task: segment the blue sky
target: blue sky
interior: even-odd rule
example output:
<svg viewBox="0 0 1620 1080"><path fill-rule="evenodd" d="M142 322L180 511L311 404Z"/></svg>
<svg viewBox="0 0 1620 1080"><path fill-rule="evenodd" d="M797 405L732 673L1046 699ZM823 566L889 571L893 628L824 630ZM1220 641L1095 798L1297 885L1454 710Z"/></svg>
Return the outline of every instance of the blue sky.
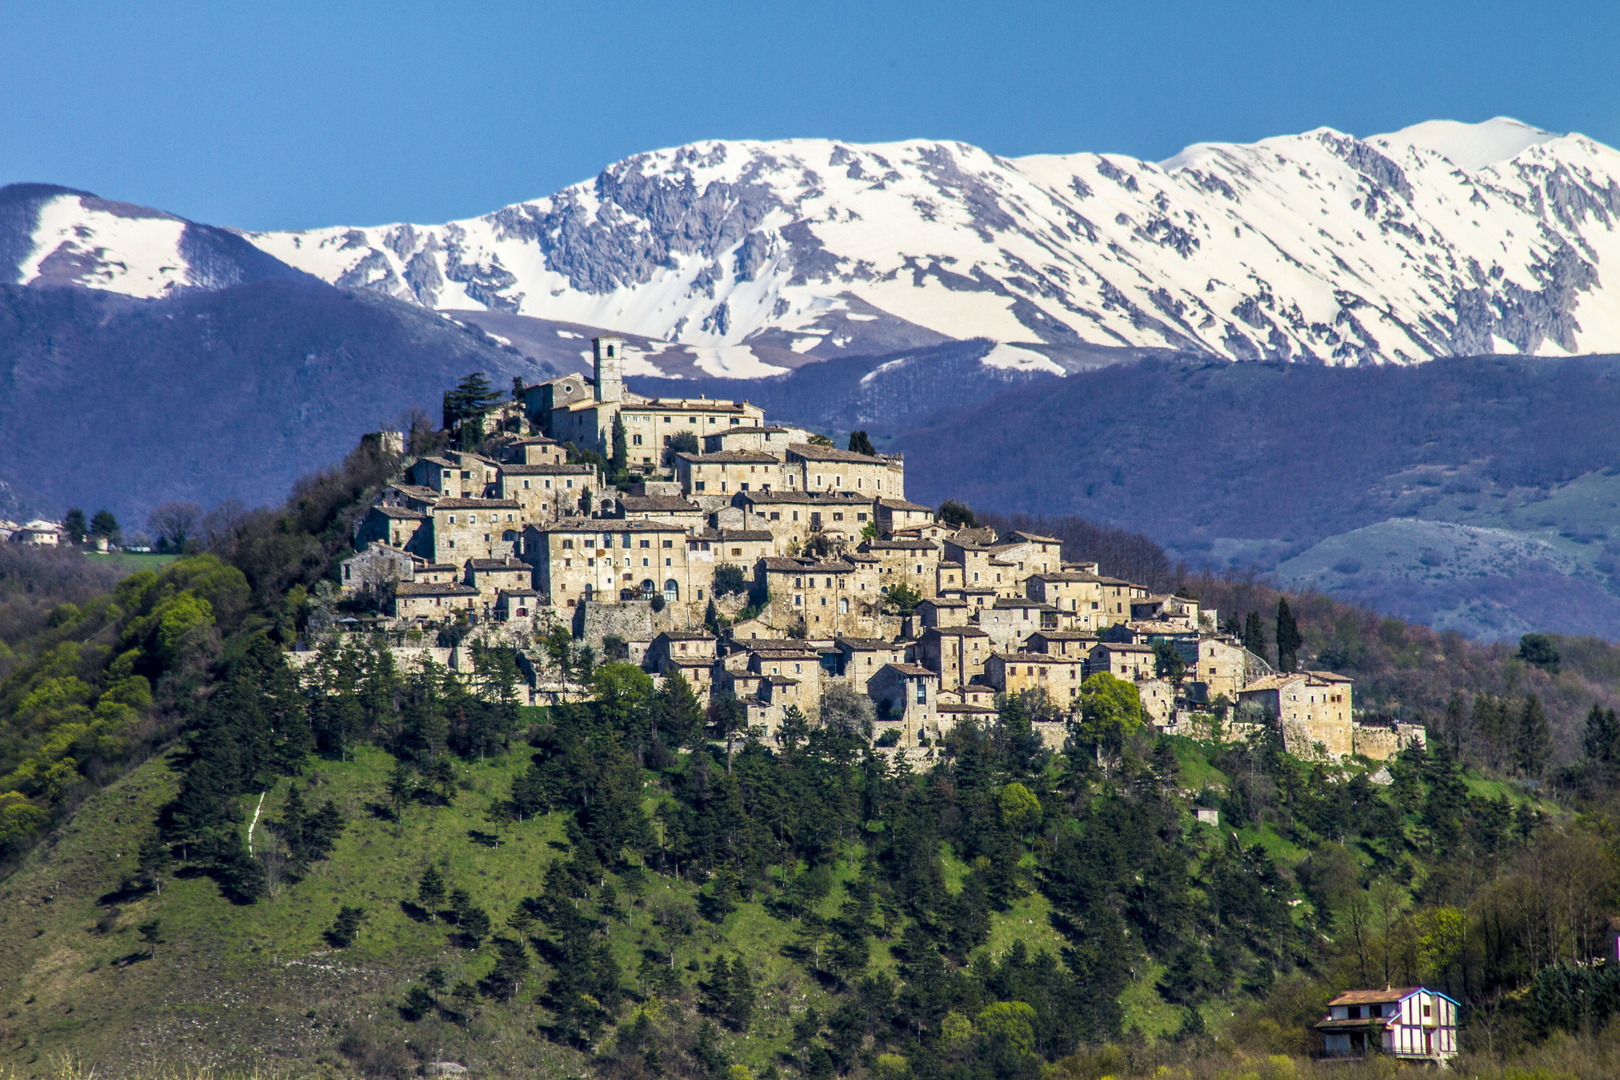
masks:
<svg viewBox="0 0 1620 1080"><path fill-rule="evenodd" d="M1474 121L1501 114L1620 145L1620 5L1540 2L1038 3L502 3L43 3L0 0L0 181L53 181L219 224L257 229L455 219L548 193L637 151L708 138L962 139L1003 155L1091 150L1162 159L1192 141L1254 139L1327 125L1365 136L1434 117Z"/></svg>

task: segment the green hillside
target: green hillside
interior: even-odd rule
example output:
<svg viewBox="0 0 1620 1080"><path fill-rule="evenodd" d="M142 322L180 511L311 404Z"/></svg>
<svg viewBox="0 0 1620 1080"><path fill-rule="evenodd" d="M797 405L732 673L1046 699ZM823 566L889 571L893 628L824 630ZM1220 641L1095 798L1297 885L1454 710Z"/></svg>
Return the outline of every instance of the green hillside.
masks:
<svg viewBox="0 0 1620 1080"><path fill-rule="evenodd" d="M958 726L917 760L897 764L873 746L859 709L830 692L815 723L793 714L769 744L741 729L734 699L703 706L689 687L557 642L588 701L538 710L518 707L512 650L468 645L466 670L396 662L379 640L313 629L358 510L400 462L364 450L300 486L285 508L247 513L202 552L109 581L70 553L7 556L0 574L0 1077L177 1075L412 1076L465 1067L476 1075L715 1080L1065 1080L1390 1075L1395 1063L1312 1065L1324 1001L1345 987L1425 983L1463 1002L1467 1075L1611 1076L1620 975L1588 961L1610 949L1610 917L1620 909L1619 649L1591 639L1527 638L1519 649L1480 645L1313 595L1291 595L1303 660L1353 674L1362 715L1428 720L1431 744L1387 763L1309 761L1286 754L1274 728L1240 744L1165 738L1146 726L1134 686L1094 675L1067 725L1040 695L1004 699L993 721ZM1066 559L1121 557L1220 611L1266 652L1281 595L1259 581L1181 578L1144 538L1077 528L1064 536Z"/></svg>

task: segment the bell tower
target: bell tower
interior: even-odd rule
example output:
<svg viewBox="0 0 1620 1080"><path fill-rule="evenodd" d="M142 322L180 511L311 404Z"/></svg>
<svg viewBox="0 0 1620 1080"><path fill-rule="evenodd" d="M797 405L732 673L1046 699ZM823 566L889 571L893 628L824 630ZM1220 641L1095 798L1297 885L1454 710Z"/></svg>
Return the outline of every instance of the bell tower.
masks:
<svg viewBox="0 0 1620 1080"><path fill-rule="evenodd" d="M623 368L625 343L622 337L610 334L593 338L595 373L595 400L600 403L619 403L623 397Z"/></svg>

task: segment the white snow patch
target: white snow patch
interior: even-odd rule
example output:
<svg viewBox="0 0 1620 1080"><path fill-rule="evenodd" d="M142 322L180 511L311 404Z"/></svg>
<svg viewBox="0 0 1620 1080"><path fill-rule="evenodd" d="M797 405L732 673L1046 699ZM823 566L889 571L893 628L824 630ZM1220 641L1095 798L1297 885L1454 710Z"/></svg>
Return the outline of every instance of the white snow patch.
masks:
<svg viewBox="0 0 1620 1080"><path fill-rule="evenodd" d="M865 322L876 321L878 316L870 314L851 313L847 313L845 317L848 321Z"/></svg>
<svg viewBox="0 0 1620 1080"><path fill-rule="evenodd" d="M556 333L558 337L568 339L583 339L583 335L569 331L558 329Z"/></svg>
<svg viewBox="0 0 1620 1080"><path fill-rule="evenodd" d="M981 361L984 366L1001 369L1028 371L1044 371L1062 376L1066 373L1064 368L1043 354L1032 350L1004 343L997 343Z"/></svg>
<svg viewBox="0 0 1620 1080"><path fill-rule="evenodd" d="M794 337L790 345L791 350L797 353L806 353L821 343L823 338L819 336Z"/></svg>
<svg viewBox="0 0 1620 1080"><path fill-rule="evenodd" d="M695 357L696 366L710 375L728 378L763 378L787 373L788 369L762 362L748 345L732 345L728 346L689 346Z"/></svg>
<svg viewBox="0 0 1620 1080"><path fill-rule="evenodd" d="M1377 143L1387 147L1404 145L1435 151L1466 171L1474 172L1513 158L1526 149L1561 137L1512 118L1499 116L1483 122L1471 124L1448 120L1425 121L1391 133L1369 136L1365 141Z"/></svg>

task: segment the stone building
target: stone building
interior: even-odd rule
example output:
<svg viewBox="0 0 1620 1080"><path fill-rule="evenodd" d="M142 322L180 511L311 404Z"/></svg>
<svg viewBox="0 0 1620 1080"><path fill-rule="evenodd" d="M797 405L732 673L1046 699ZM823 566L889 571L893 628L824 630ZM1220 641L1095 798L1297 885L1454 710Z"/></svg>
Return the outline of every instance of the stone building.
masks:
<svg viewBox="0 0 1620 1080"><path fill-rule="evenodd" d="M432 507L432 559L436 562L462 563L471 558L502 558L513 553L525 526L521 504L515 500L443 498Z"/></svg>
<svg viewBox="0 0 1620 1080"><path fill-rule="evenodd" d="M767 491L750 491L736 494L731 503L744 511L744 527L751 530L768 530L776 540L778 553L786 554L805 551L818 535L839 546L855 543L871 520L872 507L871 500L833 494L775 490Z"/></svg>
<svg viewBox="0 0 1620 1080"><path fill-rule="evenodd" d="M1031 652L1003 653L997 652L990 655L985 666L985 675L990 685L1000 693L1015 694L1029 690L1042 690L1058 705L1071 708L1077 703L1081 685L1084 681L1086 660L1081 656Z"/></svg>
<svg viewBox="0 0 1620 1080"><path fill-rule="evenodd" d="M963 685L982 675L991 651L988 634L974 626L930 626L919 637L916 648L917 662L938 673L942 687L953 688Z"/></svg>
<svg viewBox="0 0 1620 1080"><path fill-rule="evenodd" d="M799 443L788 447L783 465L784 485L816 493L851 494L857 497L869 499L888 497L904 499L904 462L898 457L874 457L836 448Z"/></svg>
<svg viewBox="0 0 1620 1080"><path fill-rule="evenodd" d="M1329 672L1308 671L1273 675L1257 680L1242 688L1238 696L1241 704L1255 704L1277 720L1282 730L1285 748L1291 753L1303 757L1318 756L1318 747L1334 760L1355 752L1352 712L1352 679Z"/></svg>
<svg viewBox="0 0 1620 1080"><path fill-rule="evenodd" d="M712 562L700 565L695 582L686 532L680 525L652 520L569 518L542 527L530 526L523 532L523 560L535 568L535 586L548 603L558 608L571 608L588 598L611 604L625 597L658 597L668 605L686 600L696 604L712 587Z"/></svg>
<svg viewBox="0 0 1620 1080"><path fill-rule="evenodd" d="M547 463L502 464L498 470L493 494L496 498L517 501L521 507L526 520L533 523L543 523L587 509L582 503L588 492L602 491L601 477L595 466L587 464Z"/></svg>
<svg viewBox="0 0 1620 1080"><path fill-rule="evenodd" d="M729 451L744 451L766 453L778 461L783 460L787 449L791 444L808 442L811 433L800 428L780 426L728 426L704 435L700 443L702 453L706 455Z"/></svg>
<svg viewBox="0 0 1620 1080"><path fill-rule="evenodd" d="M875 705L874 741L908 749L939 741L940 734L938 716L939 681L937 673L916 664L889 663L877 670L868 681L867 693ZM885 738L887 731L896 733Z"/></svg>

